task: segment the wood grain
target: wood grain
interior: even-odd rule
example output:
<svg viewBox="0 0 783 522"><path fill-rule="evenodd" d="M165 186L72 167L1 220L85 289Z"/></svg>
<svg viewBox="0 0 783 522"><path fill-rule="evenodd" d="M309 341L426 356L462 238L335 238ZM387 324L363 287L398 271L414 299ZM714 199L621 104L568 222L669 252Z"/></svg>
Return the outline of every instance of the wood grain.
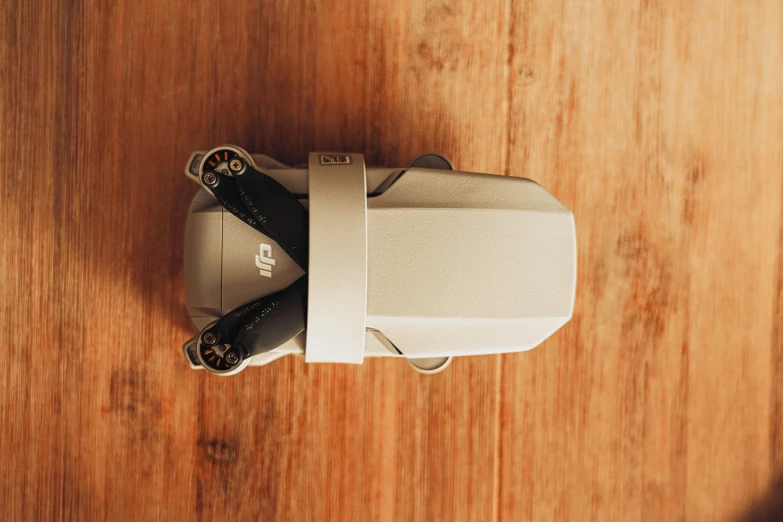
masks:
<svg viewBox="0 0 783 522"><path fill-rule="evenodd" d="M0 188L0 317L6 354L0 381L0 516L4 520L775 520L783 518L783 247L783 4L774 0L697 2L377 1L183 2L4 2L0 10L0 160L6 166ZM402 165L426 149L443 152L461 169L529 177L540 183L574 211L578 231L579 281L575 319L543 345L530 353L459 360L437 377L420 376L398 361L369 361L360 367L308 366L293 357L222 380L186 368L178 346L193 333L183 302L182 247L186 207L196 188L181 172L190 151L229 142L297 164L314 148L363 152L371 165Z"/></svg>
<svg viewBox="0 0 783 522"><path fill-rule="evenodd" d="M723 519L766 490L773 478L775 444L771 437L782 413L770 404L782 380L772 370L780 356L779 346L769 343L777 321L771 304L775 302L779 244L783 106L781 75L768 67L782 60L781 4L697 2L686 7L663 3L582 6L527 3L514 11L511 154L510 171L549 186L575 214L578 232L580 275L575 320L539 351L504 358L503 428L501 450L505 462L500 488L505 509L533 519L560 518L686 520Z"/></svg>

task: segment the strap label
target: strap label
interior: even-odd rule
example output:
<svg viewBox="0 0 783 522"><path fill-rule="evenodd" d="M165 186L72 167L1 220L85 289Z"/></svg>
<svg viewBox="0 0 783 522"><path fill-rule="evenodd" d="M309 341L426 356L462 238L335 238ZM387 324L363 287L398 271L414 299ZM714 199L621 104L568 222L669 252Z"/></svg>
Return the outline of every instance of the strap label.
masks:
<svg viewBox="0 0 783 522"><path fill-rule="evenodd" d="M323 154L319 155L320 161L320 165L344 165L351 164L351 157L352 156L348 155Z"/></svg>

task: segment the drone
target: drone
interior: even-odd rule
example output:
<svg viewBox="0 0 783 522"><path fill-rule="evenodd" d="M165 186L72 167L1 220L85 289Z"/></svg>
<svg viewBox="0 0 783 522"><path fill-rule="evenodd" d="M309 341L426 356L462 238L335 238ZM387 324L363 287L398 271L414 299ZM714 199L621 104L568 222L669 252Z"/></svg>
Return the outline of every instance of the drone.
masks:
<svg viewBox="0 0 783 522"><path fill-rule="evenodd" d="M572 318L576 283L576 235L573 214L546 190L530 179L455 171L449 159L435 152L421 155L404 168L367 167L362 154L312 152L306 164L293 168L263 154L251 154L233 144L191 154L184 173L200 186L188 210L184 250L185 297L191 319L200 333L182 345L189 366L225 376L293 354L303 356L306 363L361 364L368 357L401 357L415 370L429 375L446 369L454 357L520 352L539 345Z"/></svg>

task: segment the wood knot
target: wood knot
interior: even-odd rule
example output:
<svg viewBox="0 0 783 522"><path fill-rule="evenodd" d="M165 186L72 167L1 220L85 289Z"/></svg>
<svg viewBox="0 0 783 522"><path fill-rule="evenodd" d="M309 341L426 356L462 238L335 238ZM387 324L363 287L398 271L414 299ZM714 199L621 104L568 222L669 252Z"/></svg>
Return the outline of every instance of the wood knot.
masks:
<svg viewBox="0 0 783 522"><path fill-rule="evenodd" d="M234 445L218 440L212 440L201 445L205 454L208 459L216 463L231 463L237 460L238 456L238 450Z"/></svg>

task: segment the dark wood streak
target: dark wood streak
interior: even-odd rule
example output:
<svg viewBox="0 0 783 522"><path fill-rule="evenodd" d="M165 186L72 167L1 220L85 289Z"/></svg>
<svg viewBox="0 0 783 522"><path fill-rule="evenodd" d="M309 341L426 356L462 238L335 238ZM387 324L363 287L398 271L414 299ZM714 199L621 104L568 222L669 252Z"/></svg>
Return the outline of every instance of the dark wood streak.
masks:
<svg viewBox="0 0 783 522"><path fill-rule="evenodd" d="M625 261L626 271L631 287L627 298L628 302L624 309L628 312L623 319L622 324L624 339L633 343L636 338L644 344L643 349L655 349L655 344L663 335L666 322L663 312L670 307L672 278L672 274L668 265L669 260L664 258L660 251L652 246L647 236L646 223L639 222L626 233L618 238L617 251L620 257Z"/></svg>
<svg viewBox="0 0 783 522"><path fill-rule="evenodd" d="M773 304L773 326L770 347L772 352L771 377L771 397L770 450L773 468L779 475L777 484L779 489L783 488L783 226L780 226L777 244L777 268L775 276L775 300ZM783 225L783 209L780 220ZM780 188L783 194L783 182Z"/></svg>
<svg viewBox="0 0 783 522"><path fill-rule="evenodd" d="M86 295L74 290L78 282L78 275L82 268L71 255L73 245L82 243L84 229L79 221L88 213L85 186L83 182L83 157L85 141L84 94L84 14L82 2L76 1L55 7L53 56L55 71L53 97L54 119L53 123L52 162L57 181L53 196L54 245L51 269L59 275L53 300L60 304L57 317L58 347L77 346L85 342L85 331L80 315ZM71 518L84 509L79 483L81 474L79 463L82 446L78 437L81 412L78 403L68 401L60 418L64 448L61 464L61 503L58 517L64 519ZM81 368L87 362L83 350L69 350L60 360L59 371L60 385L68 394L75 391L74 385L82 375ZM41 11L34 16L41 17L37 23L47 19Z"/></svg>

